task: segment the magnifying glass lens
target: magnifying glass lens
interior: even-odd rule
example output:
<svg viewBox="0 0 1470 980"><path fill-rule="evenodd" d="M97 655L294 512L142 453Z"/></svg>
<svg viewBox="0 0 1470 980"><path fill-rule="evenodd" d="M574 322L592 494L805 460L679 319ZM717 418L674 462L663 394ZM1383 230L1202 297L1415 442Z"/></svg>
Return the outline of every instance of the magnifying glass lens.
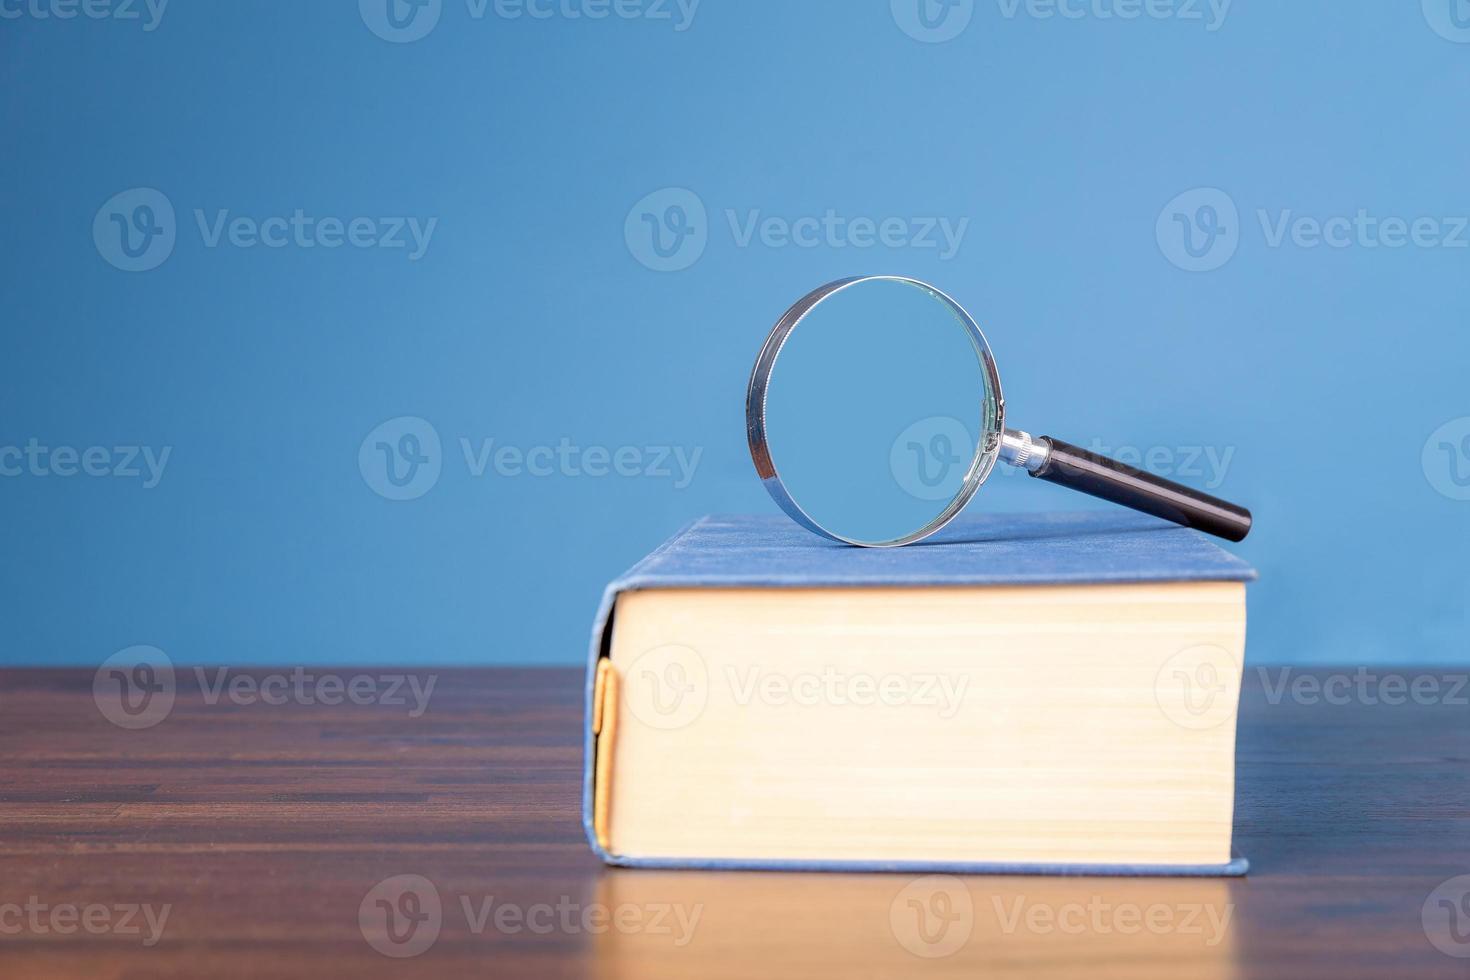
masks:
<svg viewBox="0 0 1470 980"><path fill-rule="evenodd" d="M968 477L992 466L998 426L997 393L983 355L954 305L935 290L907 279L877 278L856 281L826 294L796 323L777 354L766 393L765 424L771 460L789 497L808 519L829 534L861 545L901 543L961 507L978 482Z"/></svg>
<svg viewBox="0 0 1470 980"><path fill-rule="evenodd" d="M933 287L901 276L869 276L831 282L800 299L775 325L758 355L746 396L747 435L756 472L779 507L808 530L851 544L892 547L922 540L958 514L1000 460L1039 479L1231 540L1243 540L1253 525L1248 509L1058 439L1005 428L1005 406L994 361L981 329L957 303Z"/></svg>

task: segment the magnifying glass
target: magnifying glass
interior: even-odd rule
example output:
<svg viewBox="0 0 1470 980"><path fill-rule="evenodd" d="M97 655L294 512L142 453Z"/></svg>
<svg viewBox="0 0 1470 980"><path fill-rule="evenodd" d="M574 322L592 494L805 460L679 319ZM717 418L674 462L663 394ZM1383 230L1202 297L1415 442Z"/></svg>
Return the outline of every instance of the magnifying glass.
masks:
<svg viewBox="0 0 1470 980"><path fill-rule="evenodd" d="M1246 509L1057 439L1008 428L999 376L991 350L979 326L957 302L933 286L900 276L863 276L832 282L804 296L780 318L762 347L750 379L746 402L747 436L757 473L776 503L799 524L824 537L852 545L887 548L917 542L939 530L959 514L1000 462L1039 478L1236 542L1248 535L1253 519Z"/></svg>

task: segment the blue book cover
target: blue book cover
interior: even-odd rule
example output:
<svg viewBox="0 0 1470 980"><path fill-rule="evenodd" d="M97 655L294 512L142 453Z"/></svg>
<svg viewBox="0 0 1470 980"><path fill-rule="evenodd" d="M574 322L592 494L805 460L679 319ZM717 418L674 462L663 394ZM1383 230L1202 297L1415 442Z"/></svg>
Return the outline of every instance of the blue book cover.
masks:
<svg viewBox="0 0 1470 980"><path fill-rule="evenodd" d="M782 516L708 516L691 523L607 586L593 624L585 699L586 713L583 824L591 846L606 863L634 867L776 870L948 872L953 873L1151 875L1243 875L1249 866L1243 857L1219 865L1063 865L1059 864L863 862L646 859L610 854L599 844L594 826L596 740L593 724L598 664L607 651L608 629L618 596L627 591L666 588L916 587L1115 584L1202 581L1250 582L1257 577L1252 567L1201 533L1132 511L1116 511L962 516L930 538L908 547L882 549L860 548L829 541L811 533Z"/></svg>

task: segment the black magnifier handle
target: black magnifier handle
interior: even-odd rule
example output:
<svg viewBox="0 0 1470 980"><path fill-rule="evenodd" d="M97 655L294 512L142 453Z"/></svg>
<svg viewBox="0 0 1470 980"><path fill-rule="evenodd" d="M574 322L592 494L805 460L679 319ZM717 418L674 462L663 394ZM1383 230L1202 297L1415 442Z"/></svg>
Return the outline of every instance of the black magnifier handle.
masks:
<svg viewBox="0 0 1470 980"><path fill-rule="evenodd" d="M1027 467L1032 476L1232 541L1244 540L1252 527L1252 516L1247 509L1109 458L1050 437L1043 437L1039 442L1046 448L1044 461L1034 470Z"/></svg>

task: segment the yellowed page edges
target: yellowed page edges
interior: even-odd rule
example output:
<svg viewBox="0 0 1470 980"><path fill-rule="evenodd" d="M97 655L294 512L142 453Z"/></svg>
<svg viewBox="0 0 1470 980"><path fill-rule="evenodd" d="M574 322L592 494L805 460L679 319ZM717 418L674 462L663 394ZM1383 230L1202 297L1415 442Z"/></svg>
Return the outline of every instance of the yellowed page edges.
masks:
<svg viewBox="0 0 1470 980"><path fill-rule="evenodd" d="M593 729L596 739L596 762L593 817L594 831L600 847L606 852L610 849L609 828L612 756L617 727L617 708L619 697L619 677L605 657L599 664L594 688Z"/></svg>
<svg viewBox="0 0 1470 980"><path fill-rule="evenodd" d="M611 668L610 662L606 657L599 660L594 681L594 689L592 703L592 732L595 736L601 732L603 713L603 700L605 689L606 677Z"/></svg>

